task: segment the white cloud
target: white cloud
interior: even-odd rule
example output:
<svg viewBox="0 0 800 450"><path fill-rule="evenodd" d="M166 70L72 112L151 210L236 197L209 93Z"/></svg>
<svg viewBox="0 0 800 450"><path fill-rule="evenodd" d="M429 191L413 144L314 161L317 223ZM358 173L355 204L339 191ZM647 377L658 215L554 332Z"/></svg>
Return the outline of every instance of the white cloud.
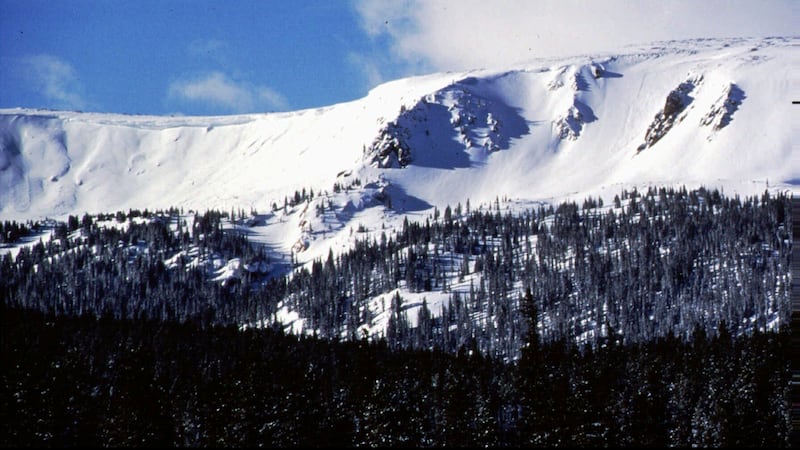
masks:
<svg viewBox="0 0 800 450"><path fill-rule="evenodd" d="M46 98L56 103L55 107L62 108L81 109L87 106L87 102L81 94L82 88L77 72L72 65L60 58L46 54L38 54L21 58L21 67L23 75L32 83L32 87L38 91Z"/></svg>
<svg viewBox="0 0 800 450"><path fill-rule="evenodd" d="M405 62L440 70L456 70L507 65L541 56L564 56L615 50L624 45L648 43L652 41L701 37L735 37L796 35L797 2L790 0L667 0L613 0L597 1L575 0L496 0L489 2L482 0L407 0L403 2L383 0L356 0L355 8L360 17L363 29L376 40L387 39L391 53Z"/></svg>
<svg viewBox="0 0 800 450"><path fill-rule="evenodd" d="M362 54L353 52L353 53L348 54L348 61L364 78L370 87L383 83L385 79L380 69L382 65L378 63L376 58L369 57Z"/></svg>
<svg viewBox="0 0 800 450"><path fill-rule="evenodd" d="M288 103L286 99L283 95L276 91L268 87L263 86L255 88L255 92L258 98L264 102L275 107L275 109L279 109L282 110L288 108Z"/></svg>
<svg viewBox="0 0 800 450"><path fill-rule="evenodd" d="M212 72L201 77L185 80L176 81L170 84L169 91L170 97L175 97L189 101L203 103L233 112L253 112L259 109L276 109L281 110L286 108L288 104L284 96L269 87L253 85L245 82L236 82L223 73L219 72Z"/></svg>

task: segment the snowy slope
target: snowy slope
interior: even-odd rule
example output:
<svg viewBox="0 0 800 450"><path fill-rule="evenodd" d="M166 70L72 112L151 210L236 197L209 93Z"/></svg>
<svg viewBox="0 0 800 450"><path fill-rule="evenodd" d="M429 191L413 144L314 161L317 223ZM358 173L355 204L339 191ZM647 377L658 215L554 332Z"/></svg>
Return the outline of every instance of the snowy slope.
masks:
<svg viewBox="0 0 800 450"><path fill-rule="evenodd" d="M624 53L533 61L521 67L430 75L394 81L375 88L363 99L324 108L285 113L214 117L155 117L13 109L0 110L0 220L20 220L122 210L130 208L243 209L261 213L254 240L273 246L277 251L302 253L302 260L326 254L329 246L346 246L357 227L373 230L399 223L403 215L424 216L433 208L471 201L474 205L505 197L521 201L550 200L617 194L622 186L656 184L714 185L745 194L800 185L800 152L794 150L797 88L794 76L798 61L797 38L670 41ZM270 208L304 188L320 194L312 202L272 213ZM322 201L333 206L324 214L311 214ZM334 182L354 189L333 195Z"/></svg>
<svg viewBox="0 0 800 450"><path fill-rule="evenodd" d="M765 181L796 183L800 169L800 153L792 151L796 107L792 110L791 73L797 62L796 41L720 43L705 48L699 43L687 50L654 49L645 53L599 58L581 58L544 67L493 74L478 74L457 83L457 88L494 105L496 110L507 115L516 111L519 117L506 117L500 120L500 132L511 138L511 147L493 152L481 151L480 142L467 150L471 159L469 167L442 171L440 167L427 167L386 176L407 188L410 195L452 204L467 198L486 202L497 195L527 198L559 197L572 192L583 194L620 183L646 183L729 184L731 188L746 189L741 183L761 182L756 191L765 189ZM694 85L690 101L670 130L653 146L637 152L657 114L664 109L668 94L688 81ZM731 85L736 86L741 104L730 115L728 125L717 130L704 118L726 100ZM443 139L437 139L440 147L429 145L426 151L441 151ZM485 124L477 123L472 127L485 134ZM599 77L593 76L598 67L602 70Z"/></svg>

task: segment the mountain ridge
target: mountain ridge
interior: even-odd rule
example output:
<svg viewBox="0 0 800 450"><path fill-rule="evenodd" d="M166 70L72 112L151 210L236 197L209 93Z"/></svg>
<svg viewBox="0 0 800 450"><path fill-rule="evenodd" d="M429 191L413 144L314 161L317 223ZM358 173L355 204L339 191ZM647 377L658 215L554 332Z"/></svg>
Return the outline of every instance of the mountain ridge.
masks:
<svg viewBox="0 0 800 450"><path fill-rule="evenodd" d="M619 296L598 291L577 274L568 284L558 273L591 269L621 290L643 257L645 267L661 267L662 275L641 274L639 299L650 298L653 311L703 298L690 277L705 276L737 288L717 300L743 310L719 316L703 303L676 316L682 332L699 317L732 317L743 331L757 321L761 329L775 329L785 315L778 306L786 284L779 269L789 240L776 238L784 231L780 202L758 194L795 188L800 178L800 165L793 153L789 91L794 39L705 42L628 55L570 58L508 70L436 74L393 81L373 89L364 99L323 108L276 114L184 118L25 110L0 110L0 217L4 219L69 216L68 225L51 222L0 251L19 254L49 232L54 259L65 246L112 253L106 259L121 261L149 254L155 272L167 268L181 284L186 273L203 274L191 291L236 290L240 305L261 304L262 310L236 318L240 326L280 326L295 333L398 338L397 327L424 330L435 319L442 331L455 326L445 311L461 313L461 338L516 315L528 287L542 302L542 335L556 334L565 317L574 317L572 336L582 343L606 334L605 309L616 304L618 319L628 313ZM717 227L719 261L709 259L697 231L725 218L733 223L752 221L750 236ZM514 355L523 329L514 327L500 355ZM271 282L284 283L284 295L261 290ZM747 263L770 270L751 280ZM770 293L768 303L754 302L758 288ZM653 315L634 319L646 327L655 327ZM135 237L117 238L119 230L133 229ZM473 301L470 312L458 306L464 297ZM764 216L740 216L744 206ZM619 239L619 234L644 231L643 235ZM744 272L718 271L722 263ZM107 231L111 241L93 247ZM195 302L183 315L197 314ZM552 274L549 283L534 273ZM562 293L569 302L551 302Z"/></svg>
<svg viewBox="0 0 800 450"><path fill-rule="evenodd" d="M404 216L466 201L489 202L499 196L522 201L554 201L591 195L615 195L618 187L657 184L717 185L743 194L795 187L800 176L800 159L792 151L791 68L797 64L796 38L735 39L668 41L624 53L544 59L505 69L433 74L391 81L372 89L365 98L321 108L282 113L197 117L169 117L15 109L0 110L0 217L20 220L140 208L170 207L269 210L303 189L328 194L328 202L344 211L327 225L334 231L352 229L361 222L379 220L397 224ZM273 227L269 240L288 250L308 236L302 225L308 206L288 214L294 228ZM329 234L321 247L314 253L324 254L331 243ZM359 189L333 194L336 185ZM365 211L377 205L381 211Z"/></svg>

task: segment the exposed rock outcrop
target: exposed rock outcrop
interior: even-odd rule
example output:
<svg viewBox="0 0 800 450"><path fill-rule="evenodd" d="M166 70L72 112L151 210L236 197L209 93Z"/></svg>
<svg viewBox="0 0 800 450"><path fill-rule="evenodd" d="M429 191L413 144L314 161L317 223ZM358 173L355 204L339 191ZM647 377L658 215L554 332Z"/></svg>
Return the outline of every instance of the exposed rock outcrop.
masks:
<svg viewBox="0 0 800 450"><path fill-rule="evenodd" d="M590 107L576 99L568 109L566 114L553 122L556 135L563 140L576 140L580 135L585 124L592 122L597 119Z"/></svg>
<svg viewBox="0 0 800 450"><path fill-rule="evenodd" d="M682 83L668 94L663 109L655 116L653 121L646 131L645 138L645 142L640 145L637 150L639 152L656 144L660 139L664 137L673 126L683 120L683 112L687 109L694 99L690 94L702 81L702 76L698 76L690 79Z"/></svg>
<svg viewBox="0 0 800 450"><path fill-rule="evenodd" d="M730 123L733 115L738 109L745 97L744 91L734 83L730 83L724 90L721 96L716 100L707 114L703 116L700 122L702 126L710 126L713 132L719 131ZM712 140L713 133L707 139Z"/></svg>
<svg viewBox="0 0 800 450"><path fill-rule="evenodd" d="M565 113L552 121L553 131L560 140L577 140L585 125L596 120L593 110L586 104L580 100L582 92L589 91L589 84L584 72L590 73L594 79L599 78L598 65L592 64L587 66L569 66L563 67L548 85L548 90L557 90L567 86L569 92L560 94L571 96L571 101Z"/></svg>
<svg viewBox="0 0 800 450"><path fill-rule="evenodd" d="M394 122L389 122L380 132L367 151L370 163L380 168L399 168L407 166L412 160L410 147L407 142L410 135L409 129L399 126Z"/></svg>
<svg viewBox="0 0 800 450"><path fill-rule="evenodd" d="M397 117L383 126L371 144L364 149L365 161L377 168L403 168L412 163L430 167L468 167L472 157L479 158L508 147L512 138L520 136L528 131L527 125L515 109L475 92L471 87L477 80L473 78L467 78L423 97L411 107L403 107Z"/></svg>

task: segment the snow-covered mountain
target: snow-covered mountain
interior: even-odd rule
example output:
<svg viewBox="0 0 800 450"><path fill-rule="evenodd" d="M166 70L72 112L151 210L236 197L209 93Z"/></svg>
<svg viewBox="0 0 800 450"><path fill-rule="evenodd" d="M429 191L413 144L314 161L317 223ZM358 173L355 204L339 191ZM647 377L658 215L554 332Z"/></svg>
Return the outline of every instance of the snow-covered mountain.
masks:
<svg viewBox="0 0 800 450"><path fill-rule="evenodd" d="M654 187L721 187L726 194L749 195L796 189L800 182L800 152L795 150L796 97L797 38L672 41L619 53L533 61L518 68L435 74L393 81L375 88L363 99L324 108L285 113L210 117L157 117L15 109L0 110L0 220L27 220L144 209L183 208L186 229L193 229L194 212L215 209L234 213L224 226L237 228L264 252L267 260L249 260L200 252L197 246L165 255L165 267L206 267L214 283L243 278L246 272L272 277L287 274L296 263L308 267L332 254L343 255L360 239L382 239L403 228L406 221L421 223L444 212L484 208L523 211L538 204L601 197L608 206L622 189ZM387 336L393 296L400 296L412 327L426 308L433 317L440 315L456 293L465 296L486 280L476 256L440 249L447 258L440 288L419 290L403 280L352 299L366 319L356 323L360 334ZM300 312L297 299L290 295L256 326L279 322L295 332L316 333L321 325ZM758 314L747 312L744 321L763 320L762 327L775 328L782 318L774 304L783 296L779 282ZM584 338L598 331L602 323L588 310L577 314ZM503 297L514 305L525 289L517 279ZM470 317L481 330L494 313L478 309ZM95 218L102 227L127 227L130 222ZM0 253L19 251L19 243L0 248ZM714 262L697 260L715 274ZM132 254L142 250L141 243L130 243ZM37 237L27 237L21 245L35 243ZM489 242L489 248L503 247L501 242ZM526 243L535 249L535 236ZM171 230L181 233L176 220Z"/></svg>
<svg viewBox="0 0 800 450"><path fill-rule="evenodd" d="M87 442L180 445L418 445L605 445L609 442L717 446L787 442L785 345L790 313L791 218L787 190L800 190L800 151L796 150L798 38L672 41L615 54L530 61L522 67L437 74L394 81L375 88L363 100L289 113L206 117L155 117L18 109L0 110L0 308L3 312L4 402L18 411L2 442ZM278 330L315 339L288 339L280 333L233 333L234 327Z"/></svg>
<svg viewBox="0 0 800 450"><path fill-rule="evenodd" d="M794 187L800 182L800 152L795 151L797 38L695 40L660 43L622 53L540 60L509 69L436 74L393 81L373 89L365 98L324 108L282 113L213 117L158 117L16 109L0 110L0 218L20 220L142 208L230 209L267 212L302 190L318 192L315 202L327 202L337 214L306 216L310 203L262 218L266 226L258 236L281 251L307 251L308 258L324 254L337 235L344 246L351 228L395 223L406 214L427 214L430 208L471 201L474 205L500 198L529 201L613 195L623 186L659 185L716 186L745 194Z"/></svg>

